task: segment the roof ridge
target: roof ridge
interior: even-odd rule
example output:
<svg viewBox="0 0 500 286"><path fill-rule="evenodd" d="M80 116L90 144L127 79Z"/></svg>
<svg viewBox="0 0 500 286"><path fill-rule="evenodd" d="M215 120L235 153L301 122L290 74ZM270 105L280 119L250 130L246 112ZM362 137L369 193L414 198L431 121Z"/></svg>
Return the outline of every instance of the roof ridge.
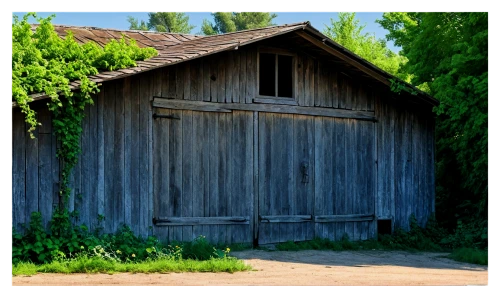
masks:
<svg viewBox="0 0 500 286"><path fill-rule="evenodd" d="M241 30L233 32L219 34L213 35L205 35L204 38L207 38L221 36L247 32L260 30L278 28L282 27L295 26L306 25L310 25L310 23L309 21L305 21L303 22L299 22L287 24L277 25L273 25L265 27L252 29Z"/></svg>
<svg viewBox="0 0 500 286"><path fill-rule="evenodd" d="M172 35L178 35L185 36L198 37L203 38L201 37L206 37L205 35L189 34L183 33L161 32L154 31L134 30L127 30L112 28L104 28L100 27L82 26L68 25L60 24L51 24L55 27L70 28L77 28L89 30L103 30L107 31L124 32L145 33L158 34L165 35L163 34ZM40 24L31 24L31 26L37 26Z"/></svg>

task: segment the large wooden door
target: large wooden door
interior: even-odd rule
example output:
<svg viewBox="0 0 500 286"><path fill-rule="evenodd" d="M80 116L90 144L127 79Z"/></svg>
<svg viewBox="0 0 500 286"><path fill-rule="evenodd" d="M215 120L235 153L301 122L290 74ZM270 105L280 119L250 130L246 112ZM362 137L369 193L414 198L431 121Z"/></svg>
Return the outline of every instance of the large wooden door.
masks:
<svg viewBox="0 0 500 286"><path fill-rule="evenodd" d="M184 241L191 241L199 235L204 235L210 241L216 243L251 243L253 239L253 154L253 112L235 111L226 113L163 109L157 108L153 126L153 146L154 226L154 234L161 239Z"/></svg>
<svg viewBox="0 0 500 286"><path fill-rule="evenodd" d="M258 165L259 189L259 206L258 243L261 244L282 242L290 240L295 241L309 240L313 238L313 225L312 221L313 209L313 197L314 139L313 134L314 130L313 117L309 116L272 113L259 113L259 161Z"/></svg>
<svg viewBox="0 0 500 286"><path fill-rule="evenodd" d="M350 119L270 113L259 113L259 157L258 170L259 205L258 244L308 240L317 237L339 240L346 234L352 241L374 237L375 231L374 213L375 201L375 175L376 165L374 131L375 122Z"/></svg>

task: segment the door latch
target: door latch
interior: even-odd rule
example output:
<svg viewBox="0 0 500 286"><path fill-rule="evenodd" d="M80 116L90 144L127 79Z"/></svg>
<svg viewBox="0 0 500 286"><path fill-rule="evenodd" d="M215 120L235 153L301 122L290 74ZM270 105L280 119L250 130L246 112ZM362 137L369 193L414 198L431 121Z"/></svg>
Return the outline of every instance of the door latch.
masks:
<svg viewBox="0 0 500 286"><path fill-rule="evenodd" d="M301 165L302 181L302 183L308 183L309 181L308 167L308 163L307 162L303 162Z"/></svg>

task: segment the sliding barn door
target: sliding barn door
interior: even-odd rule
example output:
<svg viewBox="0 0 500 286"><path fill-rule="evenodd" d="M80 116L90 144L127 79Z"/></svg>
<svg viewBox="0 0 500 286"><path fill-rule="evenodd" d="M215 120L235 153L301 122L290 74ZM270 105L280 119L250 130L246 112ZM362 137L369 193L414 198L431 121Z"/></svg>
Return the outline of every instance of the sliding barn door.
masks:
<svg viewBox="0 0 500 286"><path fill-rule="evenodd" d="M282 242L290 240L295 241L309 240L313 238L313 225L312 221L313 193L314 139L313 135L314 127L313 117L309 116L272 113L259 113L258 147L259 153L258 175L259 179L259 206L258 243L261 244Z"/></svg>
<svg viewBox="0 0 500 286"><path fill-rule="evenodd" d="M161 239L184 241L190 241L202 234L210 241L216 243L236 243L253 242L253 225L250 220L253 210L253 112L235 111L226 113L163 109L157 108L153 126L154 211L154 234Z"/></svg>

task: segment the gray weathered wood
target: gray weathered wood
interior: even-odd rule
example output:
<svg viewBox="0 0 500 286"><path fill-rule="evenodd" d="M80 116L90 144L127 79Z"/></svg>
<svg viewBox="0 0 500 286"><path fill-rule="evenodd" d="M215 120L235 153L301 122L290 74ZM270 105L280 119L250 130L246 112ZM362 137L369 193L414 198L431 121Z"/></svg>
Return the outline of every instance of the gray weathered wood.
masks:
<svg viewBox="0 0 500 286"><path fill-rule="evenodd" d="M261 223L299 223L312 221L312 216L310 215L262 215L264 216L259 216L259 219Z"/></svg>
<svg viewBox="0 0 500 286"><path fill-rule="evenodd" d="M299 105L297 102L297 100L293 98L281 98L273 97L275 98L268 97L270 98L260 97L256 97L252 99L254 103L265 103L283 105Z"/></svg>
<svg viewBox="0 0 500 286"><path fill-rule="evenodd" d="M163 217L155 218L155 226L187 226L210 225L237 225L241 224L248 225L250 220L250 217L226 217L221 216L217 217Z"/></svg>
<svg viewBox="0 0 500 286"><path fill-rule="evenodd" d="M375 219L375 218L374 214L353 214L351 215L326 215L314 216L314 221L317 223L342 222L354 222L367 221L371 221Z"/></svg>
<svg viewBox="0 0 500 286"><path fill-rule="evenodd" d="M254 104L220 103L191 102L172 100L161 98L153 98L153 107L157 107L173 109L193 110L202 111L229 112L232 110L238 110L255 111L279 113L297 114L343 118L349 118L372 121L376 119L373 112L367 111L356 111L336 109L326 108L318 108L271 104Z"/></svg>

